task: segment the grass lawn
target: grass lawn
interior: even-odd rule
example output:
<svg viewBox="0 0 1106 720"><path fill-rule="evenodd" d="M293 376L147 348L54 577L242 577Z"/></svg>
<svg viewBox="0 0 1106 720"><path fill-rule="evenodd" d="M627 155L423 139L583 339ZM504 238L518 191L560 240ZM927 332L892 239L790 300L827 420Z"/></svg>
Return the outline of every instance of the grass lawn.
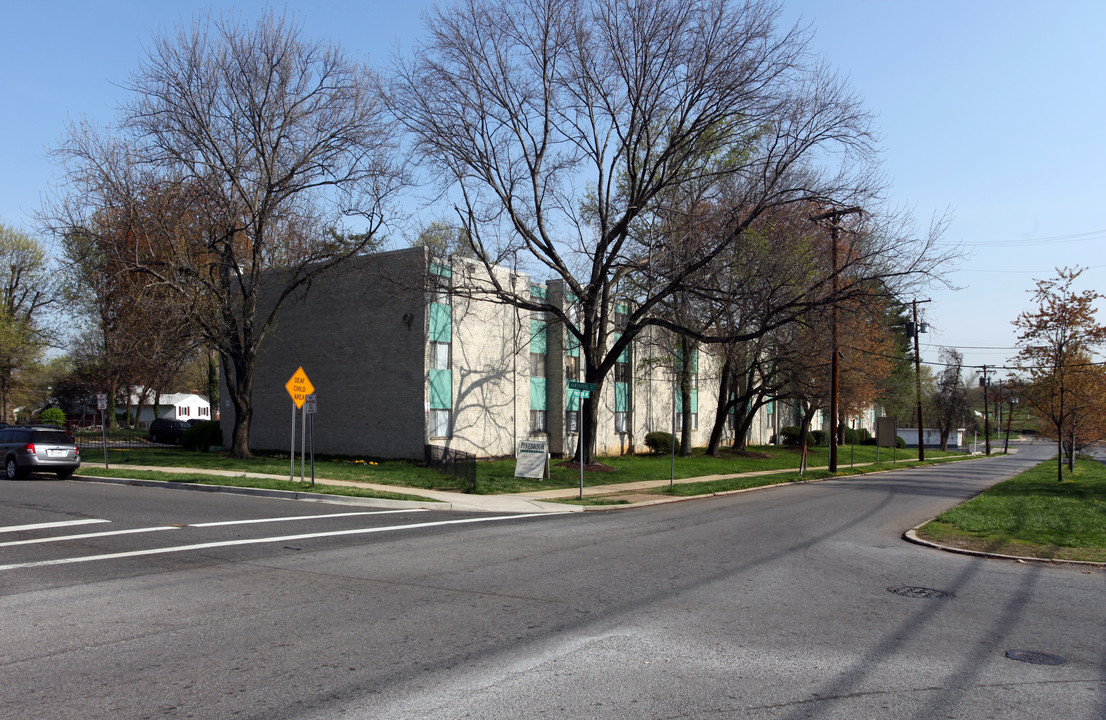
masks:
<svg viewBox="0 0 1106 720"><path fill-rule="evenodd" d="M310 492L322 494L381 499L408 500L434 502L430 499L406 494L378 491L364 488L330 485L324 486L294 481L234 476L205 475L201 472L184 474L152 471L146 471L112 467L108 469L83 466L78 474L104 477L162 481L183 484L214 485L279 490L294 492Z"/></svg>
<svg viewBox="0 0 1106 720"><path fill-rule="evenodd" d="M1053 459L996 486L960 506L945 513L918 530L918 535L924 539L973 550L1003 554L1042 558L1106 562L1106 464L1090 460L1077 460L1075 473L1061 482L1056 481L1056 463Z"/></svg>
<svg viewBox="0 0 1106 720"><path fill-rule="evenodd" d="M370 458L337 458L316 456L315 477L437 490L459 490L460 481L413 461ZM286 454L267 453L251 460L232 459L221 453L200 453L168 448L109 450L109 466L132 477L127 466L183 467L272 474L287 477L290 471L290 460ZM720 458L706 456L700 447L688 458L675 457L675 478L798 469L799 453L794 447L758 446L743 454L724 449ZM551 479L543 480L514 477L515 460L505 460L477 462L477 494L500 494L577 487L580 481L578 468L565 466L562 460L551 460ZM667 455L627 455L598 459L609 470L585 469L584 484L589 486L669 479L673 460ZM851 464L876 462L875 446L842 446L838 448L839 473L848 473ZM828 465L828 447L810 448L807 466L816 467ZM99 474L103 466L96 452L91 450L84 458L83 474ZM899 450L894 455L900 467L917 458L917 451ZM927 449L927 458L964 458L963 453L943 453ZM884 447L879 451L881 466L893 467L891 451ZM770 476L761 482L744 479L748 486L786 481L782 476ZM240 484L241 478L222 478L222 484ZM300 464L297 456L295 464L295 477L299 478Z"/></svg>

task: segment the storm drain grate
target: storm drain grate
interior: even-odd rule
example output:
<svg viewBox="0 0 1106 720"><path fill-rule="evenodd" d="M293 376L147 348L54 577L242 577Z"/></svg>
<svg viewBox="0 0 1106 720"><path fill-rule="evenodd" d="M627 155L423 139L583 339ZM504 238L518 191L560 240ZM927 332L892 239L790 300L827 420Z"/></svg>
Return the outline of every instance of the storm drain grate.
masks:
<svg viewBox="0 0 1106 720"><path fill-rule="evenodd" d="M1036 665L1057 666L1066 664L1067 660L1059 656L1041 652L1021 650L1007 650L1005 656L1010 659Z"/></svg>
<svg viewBox="0 0 1106 720"><path fill-rule="evenodd" d="M887 588L888 591L904 597L935 599L945 599L954 597L954 593L929 588L912 586L894 586Z"/></svg>

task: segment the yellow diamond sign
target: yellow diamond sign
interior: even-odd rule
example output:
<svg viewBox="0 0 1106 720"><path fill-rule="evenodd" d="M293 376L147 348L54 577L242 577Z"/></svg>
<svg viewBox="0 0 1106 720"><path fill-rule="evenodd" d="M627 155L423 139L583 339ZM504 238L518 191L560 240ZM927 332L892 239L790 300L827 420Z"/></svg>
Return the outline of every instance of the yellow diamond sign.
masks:
<svg viewBox="0 0 1106 720"><path fill-rule="evenodd" d="M301 366L300 366L287 383L285 386L297 408L302 408L307 396L314 393L315 389Z"/></svg>

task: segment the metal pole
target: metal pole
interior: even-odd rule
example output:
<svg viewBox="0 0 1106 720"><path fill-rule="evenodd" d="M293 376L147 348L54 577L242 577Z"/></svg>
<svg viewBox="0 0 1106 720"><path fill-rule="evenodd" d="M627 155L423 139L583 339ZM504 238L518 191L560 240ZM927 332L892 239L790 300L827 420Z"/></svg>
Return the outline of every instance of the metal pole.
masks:
<svg viewBox="0 0 1106 720"><path fill-rule="evenodd" d="M310 443L311 465L311 486L313 487L315 483L315 471L314 448L314 420L315 414L313 413L310 419Z"/></svg>
<svg viewBox="0 0 1106 720"><path fill-rule="evenodd" d="M106 410L101 410L101 421L104 455L105 469L109 469L108 458L108 453L106 435Z"/></svg>
<svg viewBox="0 0 1106 720"><path fill-rule="evenodd" d="M301 415L301 483L305 483L305 470L306 448L306 427L307 413L305 407Z"/></svg>
<svg viewBox="0 0 1106 720"><path fill-rule="evenodd" d="M295 401L292 399L291 406L292 411L291 422L291 436L290 459L290 482L294 482L294 468L295 446L295 430L296 408Z"/></svg>
<svg viewBox="0 0 1106 720"><path fill-rule="evenodd" d="M580 431L580 445L578 455L580 475L579 499L583 500L584 484L584 475L585 443L586 423L584 422L583 411L584 402L582 397L579 397L580 417L581 424Z"/></svg>
<svg viewBox="0 0 1106 720"><path fill-rule="evenodd" d="M670 462L670 492L673 488L674 484L674 466L676 430L676 420L677 416L676 407L676 397L677 383L674 379L673 387L672 406L672 432L670 450L671 461Z"/></svg>

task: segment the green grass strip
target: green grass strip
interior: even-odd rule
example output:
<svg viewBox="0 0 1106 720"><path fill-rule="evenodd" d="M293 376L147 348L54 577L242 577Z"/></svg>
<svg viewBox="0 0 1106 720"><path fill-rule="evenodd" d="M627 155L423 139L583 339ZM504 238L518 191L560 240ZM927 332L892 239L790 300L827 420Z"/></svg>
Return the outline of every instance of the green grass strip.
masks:
<svg viewBox="0 0 1106 720"><path fill-rule="evenodd" d="M1074 474L1066 474L1063 482L1056 481L1056 462L1055 458L1000 484L940 516L920 529L917 534L924 539L982 552L1042 558L1106 562L1106 464L1090 460L1077 461Z"/></svg>
<svg viewBox="0 0 1106 720"><path fill-rule="evenodd" d="M238 487L286 491L293 492L307 492L328 495L423 502L437 502L431 499L413 495L346 486L292 482L285 480L239 476L225 476L133 470L122 468L111 468L107 469L85 466L76 474L87 476L160 481L170 483Z"/></svg>

